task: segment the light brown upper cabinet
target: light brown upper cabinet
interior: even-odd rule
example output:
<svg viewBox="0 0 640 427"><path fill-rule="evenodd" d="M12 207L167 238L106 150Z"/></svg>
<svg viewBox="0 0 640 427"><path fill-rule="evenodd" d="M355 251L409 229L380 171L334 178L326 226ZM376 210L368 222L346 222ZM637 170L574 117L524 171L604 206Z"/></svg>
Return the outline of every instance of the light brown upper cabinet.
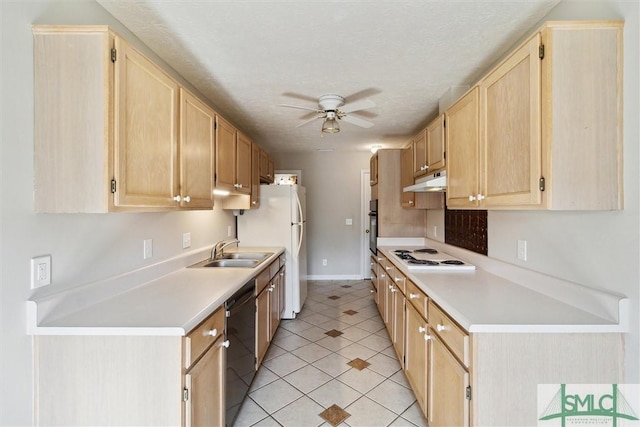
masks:
<svg viewBox="0 0 640 427"><path fill-rule="evenodd" d="M402 207L409 208L415 207L415 192L402 192L403 188L414 184L414 175L413 171L414 155L414 144L410 144L402 149L400 161L401 161L401 188L398 190L401 191L401 203Z"/></svg>
<svg viewBox="0 0 640 427"><path fill-rule="evenodd" d="M375 153L371 156L370 161L370 186L374 186L378 184L378 157L377 153ZM374 199L373 195L371 199Z"/></svg>
<svg viewBox="0 0 640 427"><path fill-rule="evenodd" d="M586 21L582 22L550 22L545 24L479 81L479 111L478 166L473 166L469 140L455 139L454 133L461 132L450 119L455 112L457 103L447 111L447 136L455 140L447 140L448 172L447 206L463 208L506 209L608 210L622 209L622 37L623 23L616 21ZM476 178L469 176L474 168L478 170ZM470 169L463 171L465 163Z"/></svg>
<svg viewBox="0 0 640 427"><path fill-rule="evenodd" d="M261 149L260 158L260 182L269 184L274 182L275 178L274 173L274 165L273 160L267 152Z"/></svg>
<svg viewBox="0 0 640 427"><path fill-rule="evenodd" d="M40 212L105 212L123 210L155 210L178 209L179 203L178 116L179 96L178 83L106 26L34 26L35 98L35 211Z"/></svg>
<svg viewBox="0 0 640 427"><path fill-rule="evenodd" d="M228 122L220 116L216 116L216 188L222 190L226 190L234 193L249 194L251 190L251 141Z"/></svg>
<svg viewBox="0 0 640 427"><path fill-rule="evenodd" d="M412 143L413 147L414 161L414 177L417 178L423 176L429 172L429 167L427 157L427 134L425 129L423 129L414 137Z"/></svg>
<svg viewBox="0 0 640 427"><path fill-rule="evenodd" d="M214 172L214 131L215 115L214 111L185 89L180 89L180 143L179 147L180 159L180 205L184 208L211 208L213 204Z"/></svg>
<svg viewBox="0 0 640 427"><path fill-rule="evenodd" d="M447 173L447 206L458 208L477 206L477 201L470 199L470 195L478 195L479 165L479 104L478 89L476 86L445 111L446 121L446 137L448 158Z"/></svg>
<svg viewBox="0 0 640 427"><path fill-rule="evenodd" d="M427 126L426 130L427 148L427 163L428 167L427 172L432 173L439 171L445 167L445 137L444 114L441 114Z"/></svg>
<svg viewBox="0 0 640 427"><path fill-rule="evenodd" d="M260 204L260 167L261 149L257 144L253 143L252 145L251 164L251 185L250 206L252 209L259 208Z"/></svg>

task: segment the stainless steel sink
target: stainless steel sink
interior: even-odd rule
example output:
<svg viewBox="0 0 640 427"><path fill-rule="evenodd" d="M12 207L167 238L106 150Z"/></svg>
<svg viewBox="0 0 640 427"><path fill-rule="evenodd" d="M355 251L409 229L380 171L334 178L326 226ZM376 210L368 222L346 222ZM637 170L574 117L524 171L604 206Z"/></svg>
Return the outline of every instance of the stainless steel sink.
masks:
<svg viewBox="0 0 640 427"><path fill-rule="evenodd" d="M220 259L224 259L255 260L263 260L267 258L272 255L272 253L260 252L233 252L229 253L225 253Z"/></svg>
<svg viewBox="0 0 640 427"><path fill-rule="evenodd" d="M204 260L190 266L189 268L254 268L260 264L269 257L273 253L255 252L234 252L232 253L228 253L219 258L214 260L208 259Z"/></svg>

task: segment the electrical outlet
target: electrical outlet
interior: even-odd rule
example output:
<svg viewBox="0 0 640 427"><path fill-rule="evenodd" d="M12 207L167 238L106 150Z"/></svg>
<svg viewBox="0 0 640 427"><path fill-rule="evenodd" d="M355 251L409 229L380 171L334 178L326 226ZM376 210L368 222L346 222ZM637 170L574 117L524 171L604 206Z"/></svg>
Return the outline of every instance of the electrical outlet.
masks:
<svg viewBox="0 0 640 427"><path fill-rule="evenodd" d="M346 225L350 226L353 225L353 219L351 218L346 218L345 222L345 226Z"/></svg>
<svg viewBox="0 0 640 427"><path fill-rule="evenodd" d="M143 259L147 259L152 257L153 255L153 243L152 239L145 239L143 242Z"/></svg>
<svg viewBox="0 0 640 427"><path fill-rule="evenodd" d="M50 254L45 256L35 257L31 259L31 289L35 289L40 287L47 286L51 284L51 258Z"/></svg>
<svg viewBox="0 0 640 427"><path fill-rule="evenodd" d="M525 240L518 240L517 243L517 257L519 260L526 261L527 259L527 241Z"/></svg>
<svg viewBox="0 0 640 427"><path fill-rule="evenodd" d="M185 232L187 233L183 233L182 240L182 248L185 249L190 247L191 245L191 233L189 232Z"/></svg>
<svg viewBox="0 0 640 427"><path fill-rule="evenodd" d="M433 226L433 236L436 237L438 236L438 230L437 226Z"/></svg>
<svg viewBox="0 0 640 427"><path fill-rule="evenodd" d="M323 266L327 266L328 262L327 264L327 259L322 259L322 264Z"/></svg>

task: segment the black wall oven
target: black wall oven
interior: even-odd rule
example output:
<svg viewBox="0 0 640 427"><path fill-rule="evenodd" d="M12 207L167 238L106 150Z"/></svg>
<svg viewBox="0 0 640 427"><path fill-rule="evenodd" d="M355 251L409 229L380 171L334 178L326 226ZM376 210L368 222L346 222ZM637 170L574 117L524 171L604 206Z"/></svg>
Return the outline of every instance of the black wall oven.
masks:
<svg viewBox="0 0 640 427"><path fill-rule="evenodd" d="M378 226L378 219L377 215L378 211L378 199L370 201L369 222L370 220L369 229L369 242L370 250L372 253L377 255L377 248Z"/></svg>

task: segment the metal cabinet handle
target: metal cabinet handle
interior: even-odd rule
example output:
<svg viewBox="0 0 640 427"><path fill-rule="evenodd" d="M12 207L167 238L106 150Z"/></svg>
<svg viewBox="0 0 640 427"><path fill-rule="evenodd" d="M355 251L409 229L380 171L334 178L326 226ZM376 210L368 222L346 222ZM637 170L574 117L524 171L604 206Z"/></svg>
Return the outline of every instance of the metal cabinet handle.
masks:
<svg viewBox="0 0 640 427"><path fill-rule="evenodd" d="M385 270L387 270L387 271L391 269L391 267L387 266L386 265Z"/></svg>
<svg viewBox="0 0 640 427"><path fill-rule="evenodd" d="M403 279L400 277L396 277L393 279L397 282L399 282Z"/></svg>
<svg viewBox="0 0 640 427"><path fill-rule="evenodd" d="M426 327L420 326L418 328L418 332L420 333L424 333L426 331Z"/></svg>
<svg viewBox="0 0 640 427"><path fill-rule="evenodd" d="M218 332L216 328L206 331L206 335L214 337L218 335Z"/></svg>
<svg viewBox="0 0 640 427"><path fill-rule="evenodd" d="M177 195L172 198L172 199L177 202L180 202L182 199L180 195Z"/></svg>
<svg viewBox="0 0 640 427"><path fill-rule="evenodd" d="M479 201L484 200L485 198L485 196L483 194L479 193L478 192L477 199Z"/></svg>
<svg viewBox="0 0 640 427"><path fill-rule="evenodd" d="M222 347L227 348L228 348L230 343L229 340L227 340L221 343L221 345Z"/></svg>
<svg viewBox="0 0 640 427"><path fill-rule="evenodd" d="M183 200L184 202L189 203L191 200L190 195L189 197L188 195L184 197Z"/></svg>
<svg viewBox="0 0 640 427"><path fill-rule="evenodd" d="M432 336L427 334L424 335L424 340L427 341L432 339Z"/></svg>
<svg viewBox="0 0 640 427"><path fill-rule="evenodd" d="M476 200L476 197L474 195L470 195L469 197L469 201L472 202Z"/></svg>
<svg viewBox="0 0 640 427"><path fill-rule="evenodd" d="M417 294L409 293L409 297L410 299L414 299L419 298L419 294Z"/></svg>

